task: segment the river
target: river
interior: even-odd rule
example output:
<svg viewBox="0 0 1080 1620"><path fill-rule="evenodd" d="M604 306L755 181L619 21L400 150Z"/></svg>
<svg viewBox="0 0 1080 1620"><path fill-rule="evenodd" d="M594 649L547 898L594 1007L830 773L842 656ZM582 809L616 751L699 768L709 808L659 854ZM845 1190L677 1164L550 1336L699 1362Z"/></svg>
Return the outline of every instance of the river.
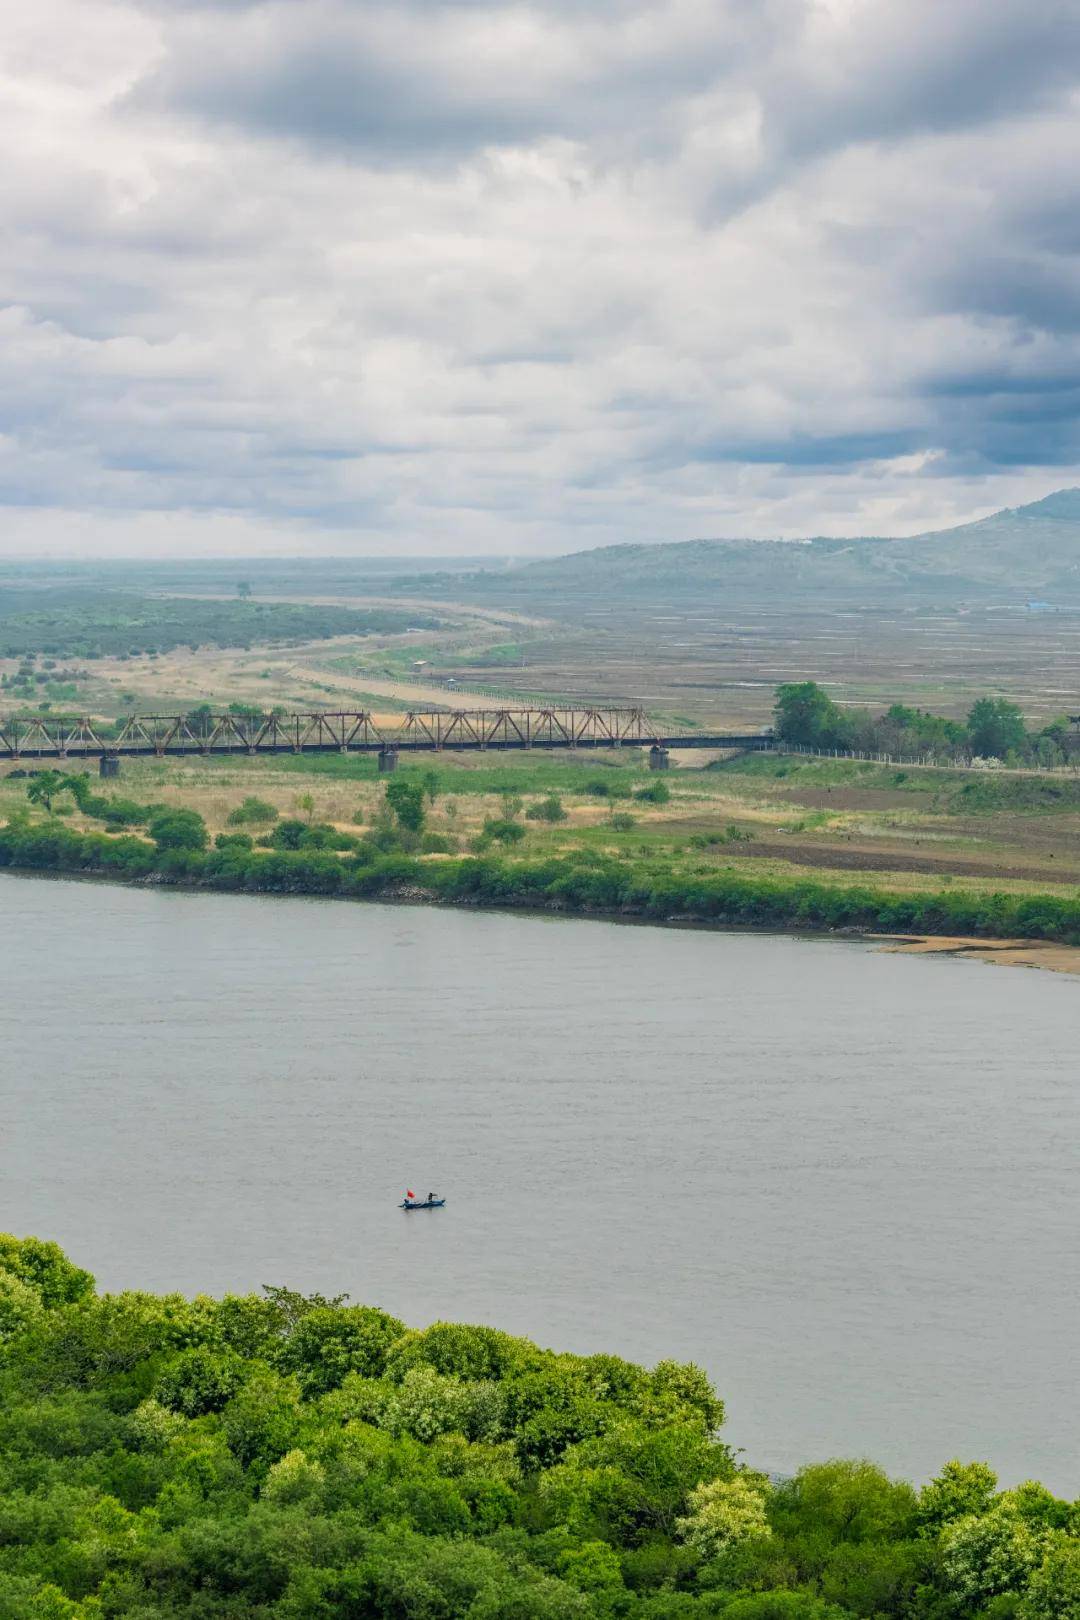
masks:
<svg viewBox="0 0 1080 1620"><path fill-rule="evenodd" d="M759 1466L781 1470L834 1455L867 1455L917 1480L954 1455L990 1459L1008 1483L1033 1476L1072 1496L1080 1489L1080 1416L1076 1395L1080 985L1064 976L884 953L862 944L377 905L207 895L2 875L0 1227L54 1237L108 1289L248 1290L273 1281L379 1304L419 1326L439 1317L489 1322L559 1348L698 1360L728 1402L728 1436ZM405 1187L447 1195L444 1211L405 1215L395 1207Z"/></svg>

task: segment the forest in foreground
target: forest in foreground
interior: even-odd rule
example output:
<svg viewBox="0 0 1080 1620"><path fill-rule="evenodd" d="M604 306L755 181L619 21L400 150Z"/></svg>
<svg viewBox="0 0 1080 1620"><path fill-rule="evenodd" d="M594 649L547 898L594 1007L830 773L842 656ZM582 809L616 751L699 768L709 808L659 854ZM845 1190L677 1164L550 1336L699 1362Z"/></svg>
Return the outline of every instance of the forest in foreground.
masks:
<svg viewBox="0 0 1080 1620"><path fill-rule="evenodd" d="M847 1616L926 1620L1073 1620L1080 1615L1080 1509L1034 1483L1003 1490L986 1464L953 1460L919 1490L863 1460L825 1460L777 1483L750 1468L720 1439L724 1406L699 1368L665 1360L649 1371L614 1356L560 1354L488 1327L439 1323L417 1332L376 1307L269 1287L248 1296L98 1295L92 1278L49 1241L0 1235L0 1620L163 1620L171 1615L296 1620L572 1620L592 1616L647 1620L843 1620Z"/></svg>

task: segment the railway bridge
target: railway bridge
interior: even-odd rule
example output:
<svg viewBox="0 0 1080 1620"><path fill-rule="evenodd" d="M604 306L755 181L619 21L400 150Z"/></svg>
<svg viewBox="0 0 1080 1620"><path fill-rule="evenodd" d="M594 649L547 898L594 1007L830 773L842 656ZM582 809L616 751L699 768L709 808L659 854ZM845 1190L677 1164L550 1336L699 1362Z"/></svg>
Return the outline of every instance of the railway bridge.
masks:
<svg viewBox="0 0 1080 1620"><path fill-rule="evenodd" d="M415 710L388 717L368 710L248 713L195 711L187 714L134 714L114 726L87 716L0 716L0 760L99 760L101 775L116 775L121 757L152 757L374 752L383 771L393 770L401 752L491 750L648 748L653 769L666 768L672 748L696 748L765 750L773 745L772 732L716 732L679 735L661 733L641 707L550 707Z"/></svg>

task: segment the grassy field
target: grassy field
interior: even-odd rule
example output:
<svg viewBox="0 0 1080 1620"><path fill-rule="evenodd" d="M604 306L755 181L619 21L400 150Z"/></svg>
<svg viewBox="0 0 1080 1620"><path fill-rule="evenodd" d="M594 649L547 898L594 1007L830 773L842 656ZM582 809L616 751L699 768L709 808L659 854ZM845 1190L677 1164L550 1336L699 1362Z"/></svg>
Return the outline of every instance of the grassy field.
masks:
<svg viewBox="0 0 1080 1620"><path fill-rule="evenodd" d="M827 885L867 884L895 893L951 890L1073 896L1080 884L1080 781L948 771L908 771L853 762L750 755L659 775L650 773L640 750L604 753L420 755L402 758L399 778L422 781L435 795L427 810L426 832L437 834L451 853L468 853L487 821L512 815L525 834L505 852L508 859L611 857L644 870L703 876L728 871L793 883L810 878ZM228 816L250 794L266 801L282 816L322 822L356 834L378 823L386 788L372 755L328 755L124 762L121 783L105 790L134 800L197 809L213 835L228 830ZM26 807L26 779L10 775L0 776L0 818ZM554 793L567 819L551 823L529 819L528 809ZM96 827L64 797L58 803L65 825L81 830ZM671 795L665 804L637 798L659 781Z"/></svg>

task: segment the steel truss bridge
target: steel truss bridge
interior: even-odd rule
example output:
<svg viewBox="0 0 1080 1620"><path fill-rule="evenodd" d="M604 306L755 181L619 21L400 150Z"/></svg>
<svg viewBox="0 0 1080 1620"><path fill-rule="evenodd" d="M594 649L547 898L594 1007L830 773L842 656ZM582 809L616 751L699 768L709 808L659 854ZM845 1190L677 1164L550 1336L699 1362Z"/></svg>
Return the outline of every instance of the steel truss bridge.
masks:
<svg viewBox="0 0 1080 1620"><path fill-rule="evenodd" d="M39 759L323 752L374 752L387 757L402 751L550 749L643 746L662 751L673 748L730 748L763 750L772 745L771 733L661 736L641 707L603 708L536 707L463 710L418 710L387 718L366 710L248 715L227 712L130 716L115 729L91 718L60 715L36 718L0 716L0 760Z"/></svg>

